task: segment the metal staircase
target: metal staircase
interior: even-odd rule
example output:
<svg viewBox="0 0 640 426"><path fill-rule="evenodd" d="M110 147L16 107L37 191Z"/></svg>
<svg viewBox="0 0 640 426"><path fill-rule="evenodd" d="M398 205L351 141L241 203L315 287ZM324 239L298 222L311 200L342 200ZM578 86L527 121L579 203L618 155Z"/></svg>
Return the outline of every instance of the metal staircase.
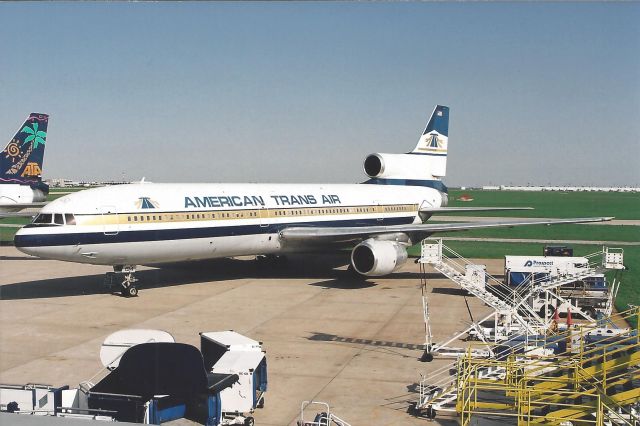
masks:
<svg viewBox="0 0 640 426"><path fill-rule="evenodd" d="M549 297L571 305L572 312L579 314L589 321L595 320L591 315L568 301L560 298L551 291L556 288L600 274L606 269L623 269L623 250L604 247L601 251L585 256L590 262L583 268L571 273L558 271L555 275L535 280L531 279L515 289L508 286L489 274L486 274L490 285L486 287L478 285L467 278L465 267L472 263L442 243L442 239L424 239L421 244L421 256L418 262L423 265L428 264L469 293L477 297L493 309L497 315L506 316L516 323L525 331L531 334L546 332L552 320L550 315L542 318L528 303L531 298L538 297L544 293L548 293Z"/></svg>
<svg viewBox="0 0 640 426"><path fill-rule="evenodd" d="M442 262L432 264L433 268L435 269L457 284L463 289L472 294L480 299L486 304L502 314L508 314L512 312L513 306L486 290L481 289L469 280L462 274L449 264Z"/></svg>

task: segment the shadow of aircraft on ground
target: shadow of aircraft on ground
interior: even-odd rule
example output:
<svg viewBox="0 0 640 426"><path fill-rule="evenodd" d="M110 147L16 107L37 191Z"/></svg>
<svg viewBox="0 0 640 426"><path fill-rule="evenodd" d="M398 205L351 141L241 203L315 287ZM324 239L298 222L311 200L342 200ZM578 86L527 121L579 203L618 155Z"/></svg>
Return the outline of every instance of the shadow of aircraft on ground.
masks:
<svg viewBox="0 0 640 426"><path fill-rule="evenodd" d="M136 276L139 280L139 287L143 293L145 289L159 288L207 282L215 282L246 278L306 278L320 280L309 285L341 289L360 289L375 286L375 283L353 276L351 272L336 268L345 266L348 262L348 252L346 257L342 255L319 255L295 256L286 260L260 261L245 258L241 259L231 258L173 264L157 265L152 269L147 269L136 272ZM11 300L77 296L110 293L103 283L104 275L100 274L45 279L7 284L0 286L0 300ZM399 273L396 278L406 278L414 275L418 279L418 274L406 273ZM29 257L23 257L14 260L33 259Z"/></svg>

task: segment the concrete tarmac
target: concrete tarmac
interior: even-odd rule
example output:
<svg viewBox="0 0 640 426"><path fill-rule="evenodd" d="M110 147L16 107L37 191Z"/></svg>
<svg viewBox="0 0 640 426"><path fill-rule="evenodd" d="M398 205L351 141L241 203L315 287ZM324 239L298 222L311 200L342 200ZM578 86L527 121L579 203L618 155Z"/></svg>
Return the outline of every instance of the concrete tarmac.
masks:
<svg viewBox="0 0 640 426"><path fill-rule="evenodd" d="M162 268L141 268L139 297L129 299L105 293L101 280L108 267L76 264L30 258L11 247L0 247L0 382L16 384L36 383L75 386L85 380L98 381L102 376L92 377L102 369L99 359L100 345L111 332L128 328L149 328L167 330L180 342L199 346L199 332L232 329L262 342L267 352L269 381L265 407L255 412L256 425L293 425L298 418L302 400L327 401L337 415L354 425L418 425L427 422L407 414L408 407L417 400L420 373L427 374L452 362L441 358L429 363L418 362L425 339L418 265L410 261L399 271L387 277L362 281L353 279L344 267L344 257L307 256L302 260L293 259L281 266L261 266L254 260L234 259ZM469 316L461 293L455 284L435 273L429 273L431 326L435 342L443 341L468 325ZM490 310L474 297L468 297L469 303L475 319L487 314ZM500 275L503 267L500 260L478 261L487 265L489 273ZM438 417L438 423L448 423L446 418Z"/></svg>

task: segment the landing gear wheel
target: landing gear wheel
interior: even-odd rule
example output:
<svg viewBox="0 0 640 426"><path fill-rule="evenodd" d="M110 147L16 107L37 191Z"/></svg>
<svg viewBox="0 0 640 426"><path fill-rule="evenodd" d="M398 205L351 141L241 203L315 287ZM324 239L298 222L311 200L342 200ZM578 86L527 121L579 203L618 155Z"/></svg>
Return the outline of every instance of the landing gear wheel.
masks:
<svg viewBox="0 0 640 426"><path fill-rule="evenodd" d="M247 417L246 419L245 417L244 424L246 426L254 426L254 418L252 417Z"/></svg>
<svg viewBox="0 0 640 426"><path fill-rule="evenodd" d="M138 295L138 291L137 287L133 286L130 286L129 288L125 290L125 297L135 297Z"/></svg>
<svg viewBox="0 0 640 426"><path fill-rule="evenodd" d="M134 297L138 295L138 290L136 286L136 283L138 280L134 275L133 271L130 271L124 275L123 280L120 285L121 287L121 295L125 297Z"/></svg>

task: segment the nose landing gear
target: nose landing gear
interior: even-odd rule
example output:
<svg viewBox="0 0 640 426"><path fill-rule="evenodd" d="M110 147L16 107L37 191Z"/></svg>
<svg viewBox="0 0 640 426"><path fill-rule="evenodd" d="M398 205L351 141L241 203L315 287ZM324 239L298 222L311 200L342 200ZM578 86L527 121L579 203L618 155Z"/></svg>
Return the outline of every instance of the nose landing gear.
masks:
<svg viewBox="0 0 640 426"><path fill-rule="evenodd" d="M110 272L106 274L104 281L105 286L111 291L113 291L115 287L119 287L120 294L124 297L136 297L138 294L138 289L135 282L140 281L135 276L135 265L123 265L121 266L114 266L114 272Z"/></svg>

